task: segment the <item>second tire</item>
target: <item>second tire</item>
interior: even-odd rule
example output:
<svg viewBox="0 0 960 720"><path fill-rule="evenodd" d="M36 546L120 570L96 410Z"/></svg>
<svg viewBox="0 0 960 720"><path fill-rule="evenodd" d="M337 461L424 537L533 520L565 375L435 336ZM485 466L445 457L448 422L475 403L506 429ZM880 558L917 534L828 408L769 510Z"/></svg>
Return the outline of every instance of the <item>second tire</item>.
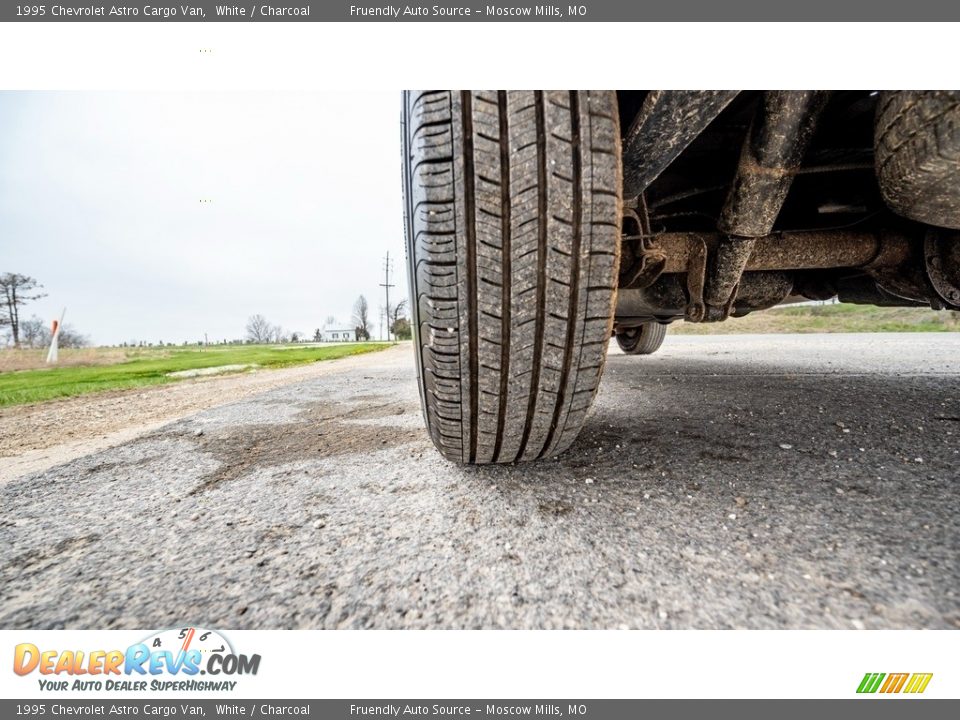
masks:
<svg viewBox="0 0 960 720"><path fill-rule="evenodd" d="M637 327L627 329L617 333L616 339L619 347L626 354L647 355L656 352L661 346L666 336L667 325L656 322L647 322Z"/></svg>

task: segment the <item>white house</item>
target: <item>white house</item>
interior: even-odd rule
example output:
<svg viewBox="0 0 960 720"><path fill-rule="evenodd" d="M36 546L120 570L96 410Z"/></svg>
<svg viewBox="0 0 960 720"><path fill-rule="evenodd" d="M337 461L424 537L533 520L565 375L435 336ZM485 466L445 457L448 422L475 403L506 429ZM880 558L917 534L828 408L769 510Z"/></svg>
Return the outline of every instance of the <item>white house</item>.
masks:
<svg viewBox="0 0 960 720"><path fill-rule="evenodd" d="M323 342L357 342L356 329L348 327L342 324L326 325L321 332L321 338Z"/></svg>

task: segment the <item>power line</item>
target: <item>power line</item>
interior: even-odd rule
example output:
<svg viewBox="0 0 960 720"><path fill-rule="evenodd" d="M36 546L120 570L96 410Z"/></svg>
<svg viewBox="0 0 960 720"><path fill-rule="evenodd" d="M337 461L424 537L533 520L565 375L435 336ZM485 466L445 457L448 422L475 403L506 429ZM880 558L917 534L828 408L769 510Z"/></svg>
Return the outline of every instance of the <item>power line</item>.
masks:
<svg viewBox="0 0 960 720"><path fill-rule="evenodd" d="M392 269L392 265L388 251L385 258L384 264L385 282L379 285L385 289L385 314L386 318L387 340L389 343L391 330L390 325L390 309L389 292L390 288L396 286L390 283L390 274Z"/></svg>

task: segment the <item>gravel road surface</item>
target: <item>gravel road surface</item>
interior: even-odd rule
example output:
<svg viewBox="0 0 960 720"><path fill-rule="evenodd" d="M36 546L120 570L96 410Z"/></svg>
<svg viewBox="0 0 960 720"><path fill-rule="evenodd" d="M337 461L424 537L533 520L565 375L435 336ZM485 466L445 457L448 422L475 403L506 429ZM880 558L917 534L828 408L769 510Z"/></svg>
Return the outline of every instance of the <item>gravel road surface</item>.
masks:
<svg viewBox="0 0 960 720"><path fill-rule="evenodd" d="M572 451L555 460L524 466L464 469L441 460L422 430L410 346L338 362L335 368L181 418L110 449L101 449L44 471L12 476L0 484L0 628L161 628L186 623L231 628L960 628L960 337L955 333L892 335L670 336L655 357L629 357L612 350L592 416Z"/></svg>
<svg viewBox="0 0 960 720"><path fill-rule="evenodd" d="M101 449L117 445L192 413L230 401L236 401L272 388L341 371L340 359L290 367L211 377L201 377L175 383L71 397L53 401L0 408L0 483L10 477L40 471ZM351 357L347 367L357 369L381 363L369 354Z"/></svg>

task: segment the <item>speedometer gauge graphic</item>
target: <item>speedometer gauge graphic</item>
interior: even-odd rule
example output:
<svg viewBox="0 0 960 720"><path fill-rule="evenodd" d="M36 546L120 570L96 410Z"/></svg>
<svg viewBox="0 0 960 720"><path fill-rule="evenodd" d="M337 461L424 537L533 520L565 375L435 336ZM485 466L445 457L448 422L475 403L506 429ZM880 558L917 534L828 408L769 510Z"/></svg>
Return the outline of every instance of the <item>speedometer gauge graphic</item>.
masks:
<svg viewBox="0 0 960 720"><path fill-rule="evenodd" d="M176 656L191 650L199 651L204 658L215 653L221 653L234 654L233 648L229 641L219 632L198 627L182 627L163 630L146 637L143 641L152 651L170 651Z"/></svg>

